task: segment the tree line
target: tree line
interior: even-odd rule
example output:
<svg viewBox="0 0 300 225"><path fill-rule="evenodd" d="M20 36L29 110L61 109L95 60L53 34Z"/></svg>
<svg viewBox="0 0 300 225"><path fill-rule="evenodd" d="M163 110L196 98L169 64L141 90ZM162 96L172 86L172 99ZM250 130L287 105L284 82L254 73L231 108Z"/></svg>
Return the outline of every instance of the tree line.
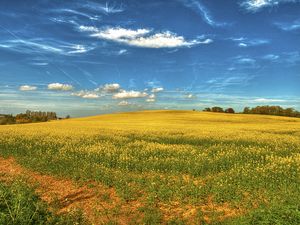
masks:
<svg viewBox="0 0 300 225"><path fill-rule="evenodd" d="M228 113L235 113L235 110L232 108L228 108L224 110L222 107L215 106L215 107L210 108L206 108L202 111L209 112L213 112Z"/></svg>
<svg viewBox="0 0 300 225"><path fill-rule="evenodd" d="M272 115L281 116L296 117L300 117L300 112L295 110L294 108L284 108L280 106L272 106L267 105L263 106L258 106L251 108L249 107L245 107L242 113L245 114L255 114ZM209 112L229 113L235 113L235 110L232 108L222 109L224 108L216 106L211 108L206 108L202 111Z"/></svg>
<svg viewBox="0 0 300 225"><path fill-rule="evenodd" d="M245 107L243 111L244 114L256 114L273 115L281 116L296 117L300 117L300 112L295 110L294 108L283 108L279 106L271 106L268 105L264 106L257 106L252 108L248 107Z"/></svg>
<svg viewBox="0 0 300 225"><path fill-rule="evenodd" d="M52 120L63 119L56 116L58 115L54 112L50 112L34 111L27 110L25 113L21 113L14 116L10 114L11 115L4 114L0 114L0 125L11 124L34 123L37 122L46 122ZM69 114L66 118L66 119L70 118Z"/></svg>

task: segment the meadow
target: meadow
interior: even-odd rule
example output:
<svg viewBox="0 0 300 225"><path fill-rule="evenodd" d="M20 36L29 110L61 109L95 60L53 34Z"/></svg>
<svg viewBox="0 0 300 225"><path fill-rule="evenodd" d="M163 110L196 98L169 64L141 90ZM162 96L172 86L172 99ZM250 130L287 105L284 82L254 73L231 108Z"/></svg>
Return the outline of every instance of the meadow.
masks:
<svg viewBox="0 0 300 225"><path fill-rule="evenodd" d="M300 224L300 119L287 117L183 111L161 110L112 114L42 123L0 126L0 156L5 159L13 158L18 165L28 171L68 181L97 193L90 198L80 200L83 205L91 204L89 208L78 206L90 224ZM46 203L63 209L61 202L54 197ZM30 187L34 189L32 182L27 182ZM5 175L0 170L0 178Z"/></svg>

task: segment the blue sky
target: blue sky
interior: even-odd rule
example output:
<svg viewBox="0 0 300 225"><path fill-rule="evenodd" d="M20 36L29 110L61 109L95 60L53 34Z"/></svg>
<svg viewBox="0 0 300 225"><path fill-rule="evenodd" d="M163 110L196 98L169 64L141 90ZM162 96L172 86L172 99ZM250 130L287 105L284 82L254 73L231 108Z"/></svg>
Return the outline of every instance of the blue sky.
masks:
<svg viewBox="0 0 300 225"><path fill-rule="evenodd" d="M242 110L246 106L267 105L278 105L300 109L300 0L225 0L143 0L103 1L97 0L67 1L51 0L31 1L3 0L0 14L0 113L17 113L27 109L55 111L62 115L82 116L120 111L151 109L199 109L216 105Z"/></svg>

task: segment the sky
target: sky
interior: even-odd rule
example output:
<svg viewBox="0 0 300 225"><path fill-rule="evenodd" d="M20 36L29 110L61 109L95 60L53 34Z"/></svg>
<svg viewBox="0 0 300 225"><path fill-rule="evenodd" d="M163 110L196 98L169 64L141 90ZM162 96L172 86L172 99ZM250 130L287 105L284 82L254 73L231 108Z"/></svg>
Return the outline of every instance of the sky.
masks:
<svg viewBox="0 0 300 225"><path fill-rule="evenodd" d="M63 116L68 114L76 117L123 111L154 109L201 109L214 106L231 107L240 112L245 106L276 105L300 109L300 0L114 0L110 1L94 0L67 1L55 0L1 0L0 23L0 113L20 113L27 109L32 110L54 111Z"/></svg>

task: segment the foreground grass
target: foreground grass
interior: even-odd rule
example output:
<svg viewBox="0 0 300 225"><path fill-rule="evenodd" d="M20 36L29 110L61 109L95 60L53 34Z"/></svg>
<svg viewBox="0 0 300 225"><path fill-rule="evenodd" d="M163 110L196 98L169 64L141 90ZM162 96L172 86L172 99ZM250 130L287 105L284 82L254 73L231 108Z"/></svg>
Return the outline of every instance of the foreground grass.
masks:
<svg viewBox="0 0 300 225"><path fill-rule="evenodd" d="M79 182L94 181L113 187L124 201L141 201L144 207L136 209L144 215L144 223L149 224L168 222L172 224L191 223L267 224L299 224L300 190L300 119L271 116L235 115L181 111L152 111L109 115L40 124L0 126L0 155L6 157L13 156L23 166L43 173L75 179Z"/></svg>
<svg viewBox="0 0 300 225"><path fill-rule="evenodd" d="M28 225L32 224L65 225L84 224L85 222L80 214L58 215L56 213L48 211L48 206L37 196L32 188L27 185L25 181L21 179L18 179L11 183L0 182L0 224L13 225Z"/></svg>

